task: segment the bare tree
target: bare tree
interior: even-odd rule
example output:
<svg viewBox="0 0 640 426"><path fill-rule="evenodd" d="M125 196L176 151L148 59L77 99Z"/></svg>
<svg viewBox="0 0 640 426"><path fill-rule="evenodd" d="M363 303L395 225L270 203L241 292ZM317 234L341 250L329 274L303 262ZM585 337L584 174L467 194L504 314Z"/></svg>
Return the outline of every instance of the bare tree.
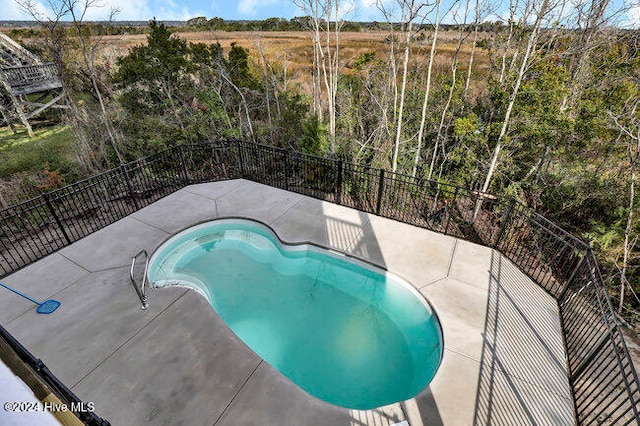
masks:
<svg viewBox="0 0 640 426"><path fill-rule="evenodd" d="M435 165L439 146L442 140L442 149L444 153L444 146L445 130L444 132L445 123L453 98L457 81L457 76L458 60L461 49L464 42L469 35L466 29L466 24L470 2L470 0L465 1L465 8L463 18L459 23L457 15L455 12L453 17L455 22L460 26L458 41L451 64L451 81L447 99L443 108L436 136L431 160L427 179L432 179L433 172ZM415 165L414 167L414 177L415 175ZM476 6L478 3L476 0Z"/></svg>
<svg viewBox="0 0 640 426"><path fill-rule="evenodd" d="M83 129L88 118L86 113L79 108L69 81L62 72L65 61L64 57L65 47L65 32L62 28L61 22L69 12L63 3L52 1L48 3L49 7L45 15L41 10L41 4L33 0L15 0L19 7L36 20L44 30L46 46L58 71L63 90L69 106L69 117L73 124L72 128L80 149L77 154L78 162L84 165L91 172L100 167L96 158L93 154L93 149Z"/></svg>
<svg viewBox="0 0 640 426"><path fill-rule="evenodd" d="M464 92L465 96L467 96L470 85L471 78L477 43L478 39L479 27L480 24L487 15L489 11L489 4L485 3L484 0L475 0L475 5L474 9L475 13L475 18L473 26L474 27L473 34L466 78L464 88Z"/></svg>
<svg viewBox="0 0 640 426"><path fill-rule="evenodd" d="M292 0L296 5L311 17L311 28L314 47L314 88L318 105L322 97L320 86L320 74L324 85L327 103L327 114L329 122L329 134L332 152L336 150L336 100L339 78L343 65L340 59L340 33L344 24L343 16L347 15L351 11L346 9L348 2L344 0Z"/></svg>
<svg viewBox="0 0 640 426"><path fill-rule="evenodd" d="M392 171L397 172L399 149L402 136L404 107L408 74L410 50L413 33L413 29L414 21L418 18L420 10L424 5L418 3L414 0L397 0L397 5L400 11L404 28L404 36L405 40L404 45L403 67L399 98L397 104L397 114L395 126L396 132L392 157ZM387 11L383 3L378 0L377 5L384 15L391 27L393 27L393 21L392 14ZM392 33L392 44L394 42Z"/></svg>
<svg viewBox="0 0 640 426"><path fill-rule="evenodd" d="M326 42L325 47L328 66L328 81L329 131L331 147L331 151L336 151L336 128L337 118L336 101L339 77L344 66L340 60L340 33L344 25L344 21L343 17L348 15L352 12L348 8L349 2L344 0L326 0L325 14L326 28ZM333 29L331 29L331 23L333 20Z"/></svg>
<svg viewBox="0 0 640 426"><path fill-rule="evenodd" d="M394 23L387 19L389 26L390 35L389 36L390 42L389 59L389 63L391 75L389 79L390 90L393 94L393 123L395 123L397 119L398 109L398 102L399 96L397 80L398 71L398 67L396 51L396 46L397 42L394 27Z"/></svg>
<svg viewBox="0 0 640 426"><path fill-rule="evenodd" d="M528 0L525 6L524 14L521 19L522 25L528 27L529 34L526 39L526 43L518 71L512 86L505 113L490 161L484 183L482 187L482 192L487 192L492 181L507 132L511 121L511 116L521 84L536 54L536 48L540 39L540 34L542 26L552 11L558 4L549 0ZM474 213L474 218L476 217L481 207L481 198L476 205ZM529 24L529 19L533 19L533 23Z"/></svg>
<svg viewBox="0 0 640 426"><path fill-rule="evenodd" d="M509 0L509 27L507 39L502 49L502 53L500 65L500 72L498 80L499 83L503 83L505 78L507 57L510 53L512 53L511 65L512 67L515 63L519 51L511 52L511 47L513 41L516 22L517 11L519 7L519 0ZM526 26L526 17L527 11L525 11L525 18L523 22Z"/></svg>
<svg viewBox="0 0 640 426"><path fill-rule="evenodd" d="M269 73L268 67L268 63L264 55L264 50L262 44L262 40L260 35L257 31L254 34L254 45L258 52L260 59L263 71L264 86L265 92L266 107L270 134L273 141L273 123L271 111L270 92L271 79Z"/></svg>
<svg viewBox="0 0 640 426"><path fill-rule="evenodd" d="M246 118L250 136L251 140L255 142L255 136L247 102L245 97L241 89L235 84L233 82L229 77L224 69L220 67L219 72L220 77L225 81L238 93L241 98Z"/></svg>
<svg viewBox="0 0 640 426"><path fill-rule="evenodd" d="M318 116L319 120L323 120L322 94L321 83L322 67L321 63L323 50L320 37L322 32L322 18L325 14L324 9L325 5L319 0L293 0L293 3L310 17L308 24L311 35L313 50L312 79L313 105L313 112Z"/></svg>
<svg viewBox="0 0 640 426"><path fill-rule="evenodd" d="M389 76L386 80L389 94L392 95L392 114L393 112L392 121L387 118L387 109L383 107L381 111L383 115L385 133L389 139L388 143L392 143L390 139L392 135L393 130L391 126L395 126L397 122L398 114L399 93L398 80L398 59L397 55L400 42L395 29L396 23L392 12L386 8L385 2L376 0L376 5L384 17L389 29L389 34L387 37L389 48L388 56L389 60ZM382 163L385 168L388 161ZM376 103L382 107L381 102ZM383 151L388 152L388 147Z"/></svg>
<svg viewBox="0 0 640 426"><path fill-rule="evenodd" d="M82 31L84 19L88 10L93 7L99 7L102 5L96 0L62 0L62 7L67 10L72 19L72 24L76 31L77 36L81 44L84 63L87 70L92 87L99 104L103 123L107 132L111 146L115 153L120 163L123 165L124 161L119 151L115 133L111 127L102 94L98 84L98 80L96 75L95 58L96 51L101 42L101 38L97 38L94 42ZM118 12L116 9L111 9L109 19L110 22Z"/></svg>
<svg viewBox="0 0 640 426"><path fill-rule="evenodd" d="M435 57L438 34L440 23L440 13L442 0L436 0L435 13L434 30L430 52L427 73L427 79L421 114L421 120L418 133L417 144L412 171L412 177L416 176L418 164L419 164L426 120L428 103L431 89L431 81L434 58ZM434 156L437 151L437 145L434 149ZM452 6L456 4L455 0Z"/></svg>
<svg viewBox="0 0 640 426"><path fill-rule="evenodd" d="M635 188L640 160L640 117L638 117L638 107L640 104L640 99L635 98L627 100L627 114L623 117L617 116L610 112L609 115L616 129L620 132L620 136L626 141L630 174L629 185L629 193L627 219L624 233L623 248L623 256L620 280L620 292L618 310L621 314L624 306L625 286L627 282L627 273L629 265L630 254L635 245L635 241L632 243L630 238L633 227L635 204Z"/></svg>
<svg viewBox="0 0 640 426"><path fill-rule="evenodd" d="M569 62L570 85L561 107L561 111L568 111L569 115L576 111L574 107L580 98L585 87L588 87L591 81L590 69L591 61L591 56L595 50L611 40L612 34L610 29L620 23L619 21L625 17L631 8L638 5L637 1L625 2L612 2L608 0L574 0L573 9L575 13L568 23L574 30L574 36L566 54L572 58Z"/></svg>
<svg viewBox="0 0 640 426"><path fill-rule="evenodd" d="M371 56L358 67L354 67L354 71L351 77L359 79L361 84L345 84L339 92L338 97L344 124L340 131L347 133L354 149L350 150L351 156L350 160L357 163L366 159L368 165L388 167L390 147L391 126L390 117L394 95L389 81L392 74L390 68L383 66Z"/></svg>

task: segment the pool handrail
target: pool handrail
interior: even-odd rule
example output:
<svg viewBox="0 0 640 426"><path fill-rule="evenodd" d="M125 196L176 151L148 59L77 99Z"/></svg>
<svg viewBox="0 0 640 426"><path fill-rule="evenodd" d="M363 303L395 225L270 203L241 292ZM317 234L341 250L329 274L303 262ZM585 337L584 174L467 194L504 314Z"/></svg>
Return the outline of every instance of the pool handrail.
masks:
<svg viewBox="0 0 640 426"><path fill-rule="evenodd" d="M133 287L141 303L141 309L145 310L149 307L148 302L148 297L145 290L145 285L147 282L147 273L149 258L147 251L145 249L141 249L132 259L132 262L130 270L130 280ZM144 254L145 257L145 263L142 281L140 285L136 281L134 275L134 270L137 259Z"/></svg>

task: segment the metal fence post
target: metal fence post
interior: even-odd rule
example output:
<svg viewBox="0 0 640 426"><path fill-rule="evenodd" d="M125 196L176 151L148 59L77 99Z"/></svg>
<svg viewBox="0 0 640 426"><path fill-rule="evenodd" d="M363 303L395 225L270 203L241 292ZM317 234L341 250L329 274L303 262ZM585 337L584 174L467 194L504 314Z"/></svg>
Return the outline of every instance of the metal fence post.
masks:
<svg viewBox="0 0 640 426"><path fill-rule="evenodd" d="M380 169L379 179L378 194L376 209L376 215L380 215L381 208L382 204L382 198L384 186L384 179L385 173L384 169Z"/></svg>
<svg viewBox="0 0 640 426"><path fill-rule="evenodd" d="M244 178L244 168L242 152L241 144L240 140L236 140L236 144L238 152L238 159L240 171L240 178Z"/></svg>
<svg viewBox="0 0 640 426"><path fill-rule="evenodd" d="M284 163L285 184L285 189L289 191L289 172L288 151L287 149L283 149Z"/></svg>
<svg viewBox="0 0 640 426"><path fill-rule="evenodd" d="M179 154L179 158L181 165L184 181L185 186L188 186L190 181L187 167L184 155L183 148L183 144L180 144L178 147Z"/></svg>
<svg viewBox="0 0 640 426"><path fill-rule="evenodd" d="M492 245L493 249L497 247L511 219L516 201L514 198L511 198L507 212L504 218L499 231L493 244Z"/></svg>
<svg viewBox="0 0 640 426"><path fill-rule="evenodd" d="M450 234L448 232L451 221L451 217L453 211L454 212L457 207L457 198L459 190L459 186L458 188L456 185L452 201L452 205L450 211L448 211L447 218L447 222L444 231L445 236Z"/></svg>
<svg viewBox="0 0 640 426"><path fill-rule="evenodd" d="M54 208L50 200L48 192L42 195L42 196L48 208L56 223L60 229L68 244L71 244L72 242L61 221L56 213Z"/></svg>
<svg viewBox="0 0 640 426"><path fill-rule="evenodd" d="M587 259L587 256L590 255L592 250L589 246L584 252L582 257L578 263L578 264L574 269L572 273L557 299L559 304L561 304L567 293L578 272L581 268Z"/></svg>
<svg viewBox="0 0 640 426"><path fill-rule="evenodd" d="M342 160L338 160L338 167L337 188L337 193L336 195L337 199L337 204L342 204L342 197L343 175L343 166L344 164Z"/></svg>
<svg viewBox="0 0 640 426"><path fill-rule="evenodd" d="M128 190L129 194L133 201L135 206L136 210L140 209L140 206L136 196L135 195L129 178L128 174L124 165L121 165L120 168L125 180Z"/></svg>

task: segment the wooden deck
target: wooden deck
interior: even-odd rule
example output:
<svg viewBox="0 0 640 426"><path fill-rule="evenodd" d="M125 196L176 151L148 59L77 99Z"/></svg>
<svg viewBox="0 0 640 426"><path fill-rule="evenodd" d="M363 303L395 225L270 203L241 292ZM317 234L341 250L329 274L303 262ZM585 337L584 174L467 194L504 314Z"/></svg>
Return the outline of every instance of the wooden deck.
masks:
<svg viewBox="0 0 640 426"><path fill-rule="evenodd" d="M68 108L63 104L65 96L59 76L57 67L52 63L44 63L36 56L5 35L0 33L0 114L1 124L9 124L14 132L17 132L14 123L21 122L25 127L30 137L34 135L29 120L49 108Z"/></svg>

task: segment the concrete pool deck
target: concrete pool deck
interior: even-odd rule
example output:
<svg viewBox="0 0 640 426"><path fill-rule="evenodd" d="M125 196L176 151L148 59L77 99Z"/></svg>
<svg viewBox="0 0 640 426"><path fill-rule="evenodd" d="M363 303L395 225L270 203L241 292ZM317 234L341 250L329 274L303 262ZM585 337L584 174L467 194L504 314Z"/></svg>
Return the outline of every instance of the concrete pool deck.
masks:
<svg viewBox="0 0 640 426"><path fill-rule="evenodd" d="M235 180L189 186L5 278L4 282L39 300L54 298L63 303L52 315L37 315L33 304L6 292L0 298L0 323L83 400L95 403L96 413L116 425L166 424L171 425L392 425L406 420L410 425L500 425L531 424L568 425L575 424L557 305L555 301L500 254L481 246L341 206L244 180ZM152 252L164 241L177 232L199 222L220 217L242 217L256 219L272 227L281 239L290 242L311 242L368 260L408 280L425 296L437 312L443 329L445 350L442 364L431 384L415 398L373 410L359 411L332 406L307 394L256 355L222 321L204 298L194 291L181 288L165 288L149 291L150 308L143 312L129 281L130 258L142 248Z"/></svg>

